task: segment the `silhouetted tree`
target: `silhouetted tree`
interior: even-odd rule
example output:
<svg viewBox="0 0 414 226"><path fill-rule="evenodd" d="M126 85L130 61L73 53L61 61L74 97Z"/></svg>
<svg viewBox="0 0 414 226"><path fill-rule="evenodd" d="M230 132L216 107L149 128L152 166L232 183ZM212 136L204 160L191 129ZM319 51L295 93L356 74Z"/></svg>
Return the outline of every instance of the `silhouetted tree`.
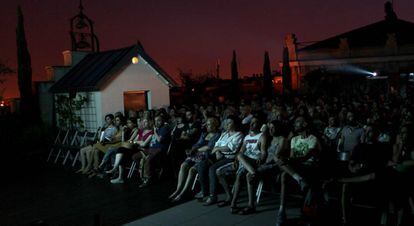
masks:
<svg viewBox="0 0 414 226"><path fill-rule="evenodd" d="M263 88L264 96L267 97L271 97L273 94L273 89L274 91L273 84L273 83L271 71L270 61L268 52L266 51L264 56L263 73Z"/></svg>
<svg viewBox="0 0 414 226"><path fill-rule="evenodd" d="M231 75L232 97L234 101L238 101L239 97L239 91L238 72L238 68L236 54L235 50L233 50L233 55L231 63Z"/></svg>
<svg viewBox="0 0 414 226"><path fill-rule="evenodd" d="M282 73L283 91L285 93L290 93L292 88L291 81L291 71L289 63L289 52L287 47L286 46L283 50L283 62Z"/></svg>
<svg viewBox="0 0 414 226"><path fill-rule="evenodd" d="M30 53L29 53L25 36L24 25L24 20L21 8L22 7L18 6L17 11L17 18L18 16L16 32L17 50L17 60L18 70L17 68L18 76L18 83L20 94L21 102L20 106L23 117L24 115L28 120L33 119L33 106L32 83L32 74Z"/></svg>

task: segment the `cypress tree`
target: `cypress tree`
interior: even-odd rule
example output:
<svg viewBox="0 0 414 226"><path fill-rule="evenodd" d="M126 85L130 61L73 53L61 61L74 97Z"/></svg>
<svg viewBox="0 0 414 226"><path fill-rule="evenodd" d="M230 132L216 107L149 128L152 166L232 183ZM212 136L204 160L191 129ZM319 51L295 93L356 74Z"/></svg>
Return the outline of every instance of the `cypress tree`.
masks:
<svg viewBox="0 0 414 226"><path fill-rule="evenodd" d="M24 25L24 20L22 11L20 6L18 6L17 11L17 18L18 16L16 32L17 50L17 61L18 69L17 67L18 79L18 87L19 87L21 103L20 104L21 112L23 116L29 116L33 114L29 113L33 110L32 98L32 76L31 59L26 40L25 36Z"/></svg>
<svg viewBox="0 0 414 226"><path fill-rule="evenodd" d="M269 55L267 51L265 51L263 69L263 88L264 96L267 97L271 97L273 93L273 83L272 79L270 62Z"/></svg>
<svg viewBox="0 0 414 226"><path fill-rule="evenodd" d="M235 50L233 50L233 55L231 63L231 78L232 90L232 94L233 100L237 102L239 98L239 92L238 75L238 68L236 54Z"/></svg>
<svg viewBox="0 0 414 226"><path fill-rule="evenodd" d="M286 93L290 93L292 87L291 86L291 71L289 63L289 52L287 47L284 47L283 52L283 63L282 72L283 92Z"/></svg>

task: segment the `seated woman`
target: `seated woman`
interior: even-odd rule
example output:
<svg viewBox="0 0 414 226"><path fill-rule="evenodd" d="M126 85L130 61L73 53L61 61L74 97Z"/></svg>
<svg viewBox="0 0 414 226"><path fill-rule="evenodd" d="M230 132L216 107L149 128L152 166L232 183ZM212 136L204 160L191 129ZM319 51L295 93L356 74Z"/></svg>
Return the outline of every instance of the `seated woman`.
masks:
<svg viewBox="0 0 414 226"><path fill-rule="evenodd" d="M129 159L133 155L141 151L145 148L147 148L151 140L154 133L152 125L153 123L148 119L142 119L142 129L138 129L137 136L129 138L128 143L131 144L118 148L116 152L114 167L105 173L115 173L118 169L118 177L111 180L111 183L124 183L124 171L125 159Z"/></svg>
<svg viewBox="0 0 414 226"><path fill-rule="evenodd" d="M110 114L109 114L105 116L105 121L106 125L100 140L96 143L92 145L89 145L80 149L80 153L81 169L78 170L77 173L87 174L91 171L93 162L92 153L93 150L95 145L103 143L104 144L111 141L116 133L117 133L117 129L114 124L114 115ZM98 168L98 165L95 167Z"/></svg>
<svg viewBox="0 0 414 226"><path fill-rule="evenodd" d="M249 214L255 212L254 194L253 187L253 180L256 175L258 167L265 162L267 153L266 147L267 143L267 138L265 134L260 131L262 125L257 116L253 116L250 122L250 130L248 134L244 139L240 152L237 156L239 163L239 167L236 173L236 180L234 186L234 194L231 201L231 213ZM240 211L239 210L236 205L239 195L241 188L241 183L242 177L245 177L247 183L248 199L248 206Z"/></svg>
<svg viewBox="0 0 414 226"><path fill-rule="evenodd" d="M209 191L210 195L207 199L204 205L209 205L213 204L217 202L217 179L216 170L220 167L226 164L234 161L236 154L239 150L242 142L243 134L238 131L239 125L238 118L234 116L229 116L225 121L224 127L226 132L223 132L212 150L210 158L206 158L200 162L197 168L199 175L203 175L208 174L208 181L200 180L201 186L205 187L204 183L209 183ZM212 160L213 164L209 165ZM228 196L228 203L230 200Z"/></svg>
<svg viewBox="0 0 414 226"><path fill-rule="evenodd" d="M280 172L279 168L278 163L281 163L281 160L286 158L289 154L288 139L284 137L285 133L283 128L283 124L279 121L274 120L268 124L268 126L270 143L267 149L267 156L266 160L263 164L259 166L257 170L262 176L267 173L271 173L276 174Z"/></svg>
<svg viewBox="0 0 414 226"><path fill-rule="evenodd" d="M207 157L206 153L214 148L215 143L216 143L220 136L218 131L219 123L216 118L210 118L207 120L206 127L207 131L204 133L202 133L197 143L193 145L191 149L186 151L188 156L186 160L181 164L181 166L178 177L178 181L176 190L168 197L174 201L179 201L190 186L191 182L196 174L196 169L194 166Z"/></svg>
<svg viewBox="0 0 414 226"><path fill-rule="evenodd" d="M155 125L153 129L154 133L150 141L149 147L144 149L141 151L133 155L132 158L135 162L137 162L139 167L142 158L145 160L143 165L144 171L142 179L141 177L142 182L139 187L146 187L152 183L152 176L154 173L154 164L160 155L166 154L170 141L171 137L170 136L170 131L162 115L155 116Z"/></svg>
<svg viewBox="0 0 414 226"><path fill-rule="evenodd" d="M114 135L111 140L106 140L106 142L104 142L98 143L93 146L92 153L91 155L93 156L92 163L94 167L89 174L89 178L91 178L95 176L99 173L99 154L101 153L105 154L109 149L113 148L117 148L121 146L122 142L122 136L123 132L122 131L123 117L122 115L119 115L115 116L115 121L114 125L116 129L116 133Z"/></svg>
<svg viewBox="0 0 414 226"><path fill-rule="evenodd" d="M128 118L126 125L122 127L122 142L123 142L121 146L124 146L129 147L136 138L138 134L137 122L136 118ZM98 168L100 169L104 169L106 164L107 165L109 164L108 163L112 156L113 156L117 153L118 149L117 147L112 147L108 149L108 150L105 154Z"/></svg>

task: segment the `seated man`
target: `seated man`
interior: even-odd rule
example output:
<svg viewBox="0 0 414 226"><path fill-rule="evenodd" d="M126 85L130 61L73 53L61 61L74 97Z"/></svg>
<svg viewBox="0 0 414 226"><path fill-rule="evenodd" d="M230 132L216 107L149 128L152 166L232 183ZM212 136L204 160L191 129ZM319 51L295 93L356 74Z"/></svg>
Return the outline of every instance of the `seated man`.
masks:
<svg viewBox="0 0 414 226"><path fill-rule="evenodd" d="M318 175L316 171L318 165L318 161L320 150L320 146L317 138L309 132L308 124L302 116L295 119L294 128L298 135L291 138L290 153L289 158L279 160L279 166L283 172L281 178L280 206L277 219L277 226L284 225L286 221L286 185L287 175L293 178L300 186L303 191L314 176Z"/></svg>
<svg viewBox="0 0 414 226"><path fill-rule="evenodd" d="M170 132L168 126L164 122L164 118L160 115L155 117L155 122L154 133L152 137L150 142L149 147L133 155L132 158L135 161L139 164L139 163L142 158L145 158L144 167L144 175L142 179L142 183L139 187L144 187L149 185L152 181L152 177L154 169L153 168L154 162L160 154L166 154L170 140Z"/></svg>
<svg viewBox="0 0 414 226"><path fill-rule="evenodd" d="M267 138L264 133L260 132L261 124L257 116L254 116L250 123L250 130L248 135L244 139L240 152L237 157L238 161L240 162L239 167L236 173L236 177L234 193L231 203L231 213L249 214L255 212L254 194L253 187L253 180L256 175L257 169L259 166L265 162L267 153L266 147L267 143ZM245 177L247 184L248 197L249 201L248 206L240 211L239 212L236 205L238 197L240 192L241 184L241 177Z"/></svg>

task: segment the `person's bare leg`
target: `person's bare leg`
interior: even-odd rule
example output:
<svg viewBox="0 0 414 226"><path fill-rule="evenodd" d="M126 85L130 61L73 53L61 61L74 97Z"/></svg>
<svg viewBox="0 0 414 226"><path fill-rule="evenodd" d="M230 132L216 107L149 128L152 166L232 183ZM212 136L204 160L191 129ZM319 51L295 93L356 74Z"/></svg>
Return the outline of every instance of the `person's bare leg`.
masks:
<svg viewBox="0 0 414 226"><path fill-rule="evenodd" d="M86 167L86 156L85 156L87 151L90 147L91 146L88 146L81 148L79 154L80 155L81 167L78 171L75 172L77 173L83 173L85 171Z"/></svg>
<svg viewBox="0 0 414 226"><path fill-rule="evenodd" d="M342 186L341 202L342 220L343 223L348 223L348 208L349 204L348 193L348 184L344 183Z"/></svg>
<svg viewBox="0 0 414 226"><path fill-rule="evenodd" d="M286 172L282 172L281 175L281 181L280 200L280 204L277 217L277 222L276 224L277 226L282 225L285 223L286 219L286 190L287 174Z"/></svg>
<svg viewBox="0 0 414 226"><path fill-rule="evenodd" d="M173 198L179 193L182 188L184 184L184 182L187 177L189 169L189 167L187 163L183 162L181 165L178 177L178 180L176 189L169 197L170 199Z"/></svg>
<svg viewBox="0 0 414 226"><path fill-rule="evenodd" d="M191 167L188 171L188 173L184 187L182 188L180 192L176 197L174 200L177 201L181 199L185 193L190 187L194 179L197 172L198 171L194 168L196 167Z"/></svg>
<svg viewBox="0 0 414 226"><path fill-rule="evenodd" d="M280 202L279 213L283 212L284 213L285 213L286 203L286 187L287 175L286 173L282 173L281 176L281 183L280 198Z"/></svg>
<svg viewBox="0 0 414 226"><path fill-rule="evenodd" d="M123 157L123 154L121 153L117 153L115 156L115 160L114 165L112 169L108 171L105 172L108 173L112 173L116 172L116 170L120 167L120 163Z"/></svg>
<svg viewBox="0 0 414 226"><path fill-rule="evenodd" d="M287 165L284 165L280 166L280 168L289 175L296 181L297 181L303 191L303 188L307 186L308 185L306 181L302 178L302 176L297 173L293 168Z"/></svg>
<svg viewBox="0 0 414 226"><path fill-rule="evenodd" d="M93 158L92 156L94 148L92 147L87 150L86 151L86 159L87 165L83 173L84 174L88 174L92 168L92 162L93 162L92 158Z"/></svg>
<svg viewBox="0 0 414 226"><path fill-rule="evenodd" d="M232 197L231 193L230 188L224 175L218 174L217 173L217 177L219 182L222 186L224 190L226 195L226 199L225 200L226 202L230 202L232 198Z"/></svg>
<svg viewBox="0 0 414 226"><path fill-rule="evenodd" d="M237 205L237 201L241 188L241 182L240 184L241 177L240 175L236 175L236 179L234 185L234 191L231 203L232 213L233 211L233 210Z"/></svg>
<svg viewBox="0 0 414 226"><path fill-rule="evenodd" d="M239 161L249 173L253 174L255 173L255 169L251 165L246 159L243 155L238 155L238 157L237 157Z"/></svg>
<svg viewBox="0 0 414 226"><path fill-rule="evenodd" d="M246 176L247 187L248 197L248 207L252 207L253 208L255 207L254 194L253 188L253 184L251 180L253 179L253 175L249 173L247 173Z"/></svg>
<svg viewBox="0 0 414 226"><path fill-rule="evenodd" d="M94 170L98 170L100 160L99 159L99 154L100 150L96 149L94 149L93 156L93 164Z"/></svg>

